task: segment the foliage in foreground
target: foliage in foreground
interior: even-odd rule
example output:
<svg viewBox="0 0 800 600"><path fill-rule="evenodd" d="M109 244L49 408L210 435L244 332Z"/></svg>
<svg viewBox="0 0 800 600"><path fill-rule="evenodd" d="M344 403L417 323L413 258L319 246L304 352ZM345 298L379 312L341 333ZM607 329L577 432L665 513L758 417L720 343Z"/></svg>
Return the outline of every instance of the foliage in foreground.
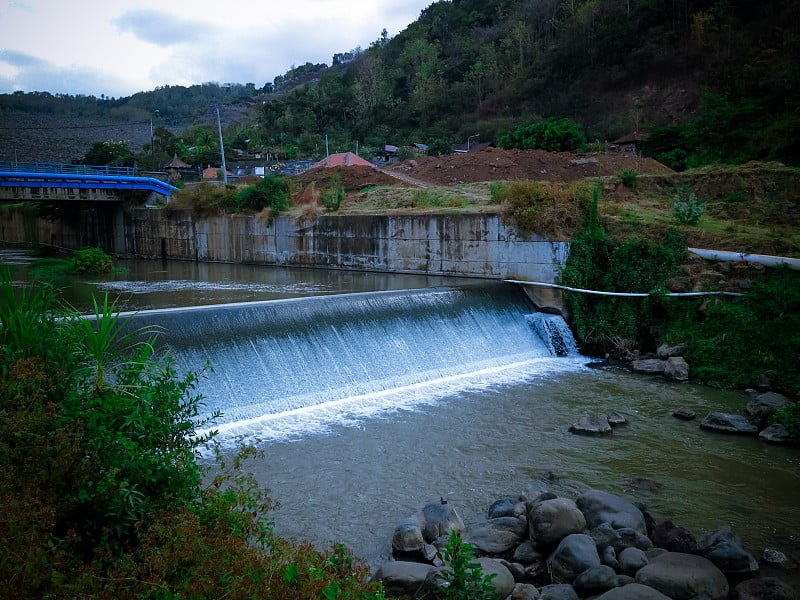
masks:
<svg viewBox="0 0 800 600"><path fill-rule="evenodd" d="M15 289L7 273L0 282L0 504L0 573L6 594L19 598L135 598L232 597L380 599L382 592L363 583L367 571L341 547L323 554L308 546L289 543L274 536L270 515L273 507L266 491L241 470L241 459L255 455L246 448L230 467L220 463L218 475L204 486L205 469L197 462L197 453L214 435L196 433L210 424L200 416L200 397L194 393L197 374L178 377L168 358L156 355L154 337L138 338L129 321L119 319L108 300L97 304L94 320L70 315L56 319L54 298L46 288Z"/></svg>
<svg viewBox="0 0 800 600"><path fill-rule="evenodd" d="M458 533L453 530L445 546L437 553L437 557L449 568L441 571L439 575L447 584L443 591L443 595L436 597L445 600L493 600L496 595L492 580L497 574L484 575L480 563L474 562L475 556L472 545L463 542Z"/></svg>

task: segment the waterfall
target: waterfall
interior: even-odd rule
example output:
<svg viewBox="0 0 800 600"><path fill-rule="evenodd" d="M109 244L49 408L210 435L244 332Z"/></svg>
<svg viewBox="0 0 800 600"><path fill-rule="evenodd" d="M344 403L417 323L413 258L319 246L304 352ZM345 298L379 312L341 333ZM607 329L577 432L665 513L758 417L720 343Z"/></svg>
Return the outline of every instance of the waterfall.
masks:
<svg viewBox="0 0 800 600"><path fill-rule="evenodd" d="M356 398L387 406L436 395L436 389L483 384L509 368L541 363L539 369L553 369L553 357L572 354L574 340L566 353L555 349L566 347L565 330L557 326L533 327L532 305L516 285L483 283L473 286L362 293L140 312L135 317L136 326L157 325L164 329L161 338L180 370L200 371L209 362L214 369L199 386L209 409L223 411L222 424L251 423L291 413L304 413L325 408L341 417L341 412L329 408L342 401ZM563 368L575 368L575 363L560 358ZM557 320L550 314L546 322Z"/></svg>
<svg viewBox="0 0 800 600"><path fill-rule="evenodd" d="M525 316L526 321L533 330L549 350L552 356L574 356L578 355L578 348L571 331L562 317L558 315L547 314L543 313L533 313Z"/></svg>

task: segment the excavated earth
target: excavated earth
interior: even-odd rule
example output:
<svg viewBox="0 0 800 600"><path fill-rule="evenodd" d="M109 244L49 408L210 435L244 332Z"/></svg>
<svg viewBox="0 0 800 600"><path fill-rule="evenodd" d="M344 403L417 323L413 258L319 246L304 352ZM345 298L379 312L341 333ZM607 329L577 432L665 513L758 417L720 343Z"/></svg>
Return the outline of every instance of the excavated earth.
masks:
<svg viewBox="0 0 800 600"><path fill-rule="evenodd" d="M626 170L633 170L640 174L669 174L672 170L650 158L643 158L620 152L581 154L547 152L540 150L508 150L489 148L481 152L465 154L459 153L435 157L423 156L379 169L363 166L356 166L331 169L320 167L305 172L296 178L304 185L314 182L323 186L332 178L331 171L335 171L346 191L350 191L373 185L404 185L420 187L450 186L459 184L502 180L518 180L525 179L564 182L576 181L588 177L617 175Z"/></svg>

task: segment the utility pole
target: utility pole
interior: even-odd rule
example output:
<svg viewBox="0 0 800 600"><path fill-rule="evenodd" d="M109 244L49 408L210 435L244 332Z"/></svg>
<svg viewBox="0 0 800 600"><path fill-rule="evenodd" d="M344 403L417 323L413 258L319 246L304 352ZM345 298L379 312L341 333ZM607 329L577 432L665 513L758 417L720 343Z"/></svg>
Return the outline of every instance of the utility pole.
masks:
<svg viewBox="0 0 800 600"><path fill-rule="evenodd" d="M217 107L216 110L218 125L219 140L220 144L221 160L223 177L223 181L226 186L228 181L227 176L227 172L224 151L223 140L221 126L220 114L219 107Z"/></svg>

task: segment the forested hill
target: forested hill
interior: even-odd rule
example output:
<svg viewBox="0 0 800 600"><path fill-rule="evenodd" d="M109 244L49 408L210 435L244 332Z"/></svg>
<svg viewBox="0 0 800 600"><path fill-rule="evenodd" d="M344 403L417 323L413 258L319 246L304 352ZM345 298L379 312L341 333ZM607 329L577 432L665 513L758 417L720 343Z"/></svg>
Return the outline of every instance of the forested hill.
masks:
<svg viewBox="0 0 800 600"><path fill-rule="evenodd" d="M413 24L392 39L381 35L369 48L335 55L332 66L305 64L262 85L205 84L188 88L171 86L121 99L56 97L45 94L0 95L0 118L23 112L90 115L124 122L147 121L153 116L172 130L192 124L208 124L212 105L227 105L226 134L234 146L257 145L302 154L319 153L327 133L332 151L382 147L387 143L464 143L470 135L490 142L519 125L550 118L569 118L579 123L590 142L610 140L634 131L652 133L648 151L679 167L718 160L736 162L753 159L774 159L800 164L800 4L778 0L455 0L432 3ZM0 137L9 132L0 122Z"/></svg>

